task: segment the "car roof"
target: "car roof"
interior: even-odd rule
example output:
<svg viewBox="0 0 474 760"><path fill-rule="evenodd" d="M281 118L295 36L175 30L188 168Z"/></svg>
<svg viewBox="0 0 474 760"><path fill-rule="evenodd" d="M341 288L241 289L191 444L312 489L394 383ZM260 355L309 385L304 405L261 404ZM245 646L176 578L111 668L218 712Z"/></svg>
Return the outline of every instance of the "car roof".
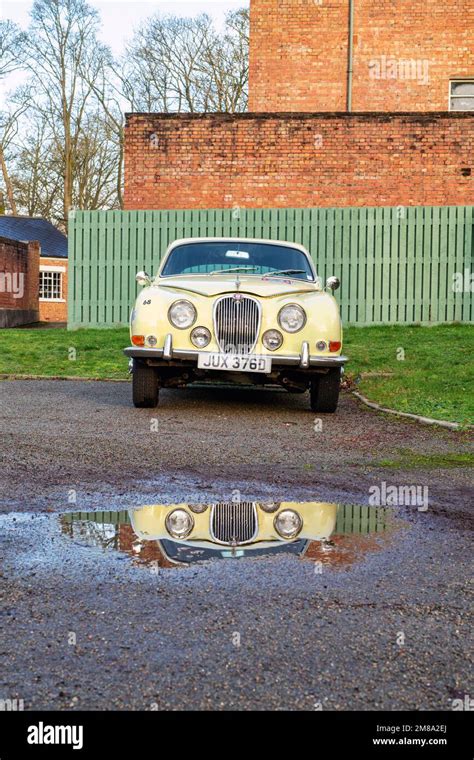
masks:
<svg viewBox="0 0 474 760"><path fill-rule="evenodd" d="M232 237L198 237L177 239L169 245L168 252L172 250L175 246L186 244L201 242L237 242L250 243L275 244L292 248L296 248L307 254L309 254L308 250L301 244L297 243L272 239L264 239L240 237Z"/></svg>

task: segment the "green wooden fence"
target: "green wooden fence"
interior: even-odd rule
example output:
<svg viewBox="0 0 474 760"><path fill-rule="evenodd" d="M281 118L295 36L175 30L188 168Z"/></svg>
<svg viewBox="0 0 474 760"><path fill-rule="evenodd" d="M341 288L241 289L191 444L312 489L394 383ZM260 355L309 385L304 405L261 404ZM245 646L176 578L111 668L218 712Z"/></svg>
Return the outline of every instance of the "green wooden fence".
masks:
<svg viewBox="0 0 474 760"><path fill-rule="evenodd" d="M175 210L165 211L76 211L71 213L69 228L69 328L127 325L130 310L137 293L135 273L142 268L153 275L168 244L178 238L200 236L240 236L292 241L304 244L312 254L319 276L337 275L341 280L341 288L337 293L343 320L347 325L437 323L457 321L473 322L473 307L469 279L474 257L473 206L445 207L402 207L279 209ZM464 287L453 287L454 274L465 279Z"/></svg>

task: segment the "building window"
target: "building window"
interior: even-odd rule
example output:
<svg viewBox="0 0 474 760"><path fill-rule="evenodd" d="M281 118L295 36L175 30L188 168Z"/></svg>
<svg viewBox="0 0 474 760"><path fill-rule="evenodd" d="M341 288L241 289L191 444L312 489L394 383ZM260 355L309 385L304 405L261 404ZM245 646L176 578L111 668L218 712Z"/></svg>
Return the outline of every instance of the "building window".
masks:
<svg viewBox="0 0 474 760"><path fill-rule="evenodd" d="M459 80L450 82L450 111L474 111L474 79L470 80Z"/></svg>
<svg viewBox="0 0 474 760"><path fill-rule="evenodd" d="M43 300L62 300L62 273L58 271L42 270L39 274L39 298Z"/></svg>

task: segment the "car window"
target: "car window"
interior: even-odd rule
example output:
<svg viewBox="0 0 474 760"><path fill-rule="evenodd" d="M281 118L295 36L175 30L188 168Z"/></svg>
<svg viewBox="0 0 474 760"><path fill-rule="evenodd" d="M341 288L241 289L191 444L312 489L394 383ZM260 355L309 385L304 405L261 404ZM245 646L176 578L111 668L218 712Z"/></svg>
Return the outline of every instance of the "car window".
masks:
<svg viewBox="0 0 474 760"><path fill-rule="evenodd" d="M291 277L308 281L313 281L313 274L306 255L298 249L276 244L248 242L239 242L235 241L203 242L189 243L177 246L171 252L161 272L162 277L186 274L199 274L232 270L243 274L258 275L270 274L272 272L282 272L282 277L287 270L291 270Z"/></svg>

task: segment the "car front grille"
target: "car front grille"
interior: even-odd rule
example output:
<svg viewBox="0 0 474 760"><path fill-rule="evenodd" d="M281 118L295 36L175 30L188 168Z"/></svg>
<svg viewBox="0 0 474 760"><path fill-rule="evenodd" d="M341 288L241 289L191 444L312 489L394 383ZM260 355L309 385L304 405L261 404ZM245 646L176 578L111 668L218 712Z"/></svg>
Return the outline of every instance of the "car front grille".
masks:
<svg viewBox="0 0 474 760"><path fill-rule="evenodd" d="M211 513L211 534L215 540L229 545L246 543L252 540L256 535L258 531L257 515L255 503L251 502L231 502L227 503L218 503L213 505Z"/></svg>
<svg viewBox="0 0 474 760"><path fill-rule="evenodd" d="M238 293L223 297L218 300L215 307L214 320L216 337L220 350L225 353L248 354L253 350L259 334L261 314L259 302L253 298Z"/></svg>

